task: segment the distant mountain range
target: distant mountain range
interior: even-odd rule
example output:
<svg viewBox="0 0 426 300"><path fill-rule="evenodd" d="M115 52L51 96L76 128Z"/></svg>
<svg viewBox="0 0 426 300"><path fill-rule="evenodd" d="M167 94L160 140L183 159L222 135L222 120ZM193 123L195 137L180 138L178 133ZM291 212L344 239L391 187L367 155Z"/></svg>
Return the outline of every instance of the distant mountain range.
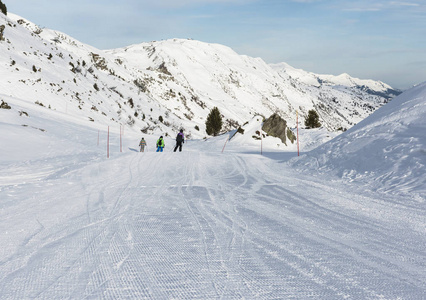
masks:
<svg viewBox="0 0 426 300"><path fill-rule="evenodd" d="M363 119L401 92L380 81L355 79L346 74L336 76L315 74L294 68L285 63L268 64L261 59L238 54L226 46L191 40L176 39L149 42L111 50L101 50L80 42L61 32L40 27L10 12L7 16L0 14L0 26L4 24L3 39L0 43L0 95L12 96L51 109L79 116L84 119L103 124L121 123L146 133L175 134L177 129L184 127L190 137L199 138L205 137L205 120L212 107L218 107L225 122L225 129L234 129L258 115L268 117L276 112L287 121L290 127L295 127L297 110L303 123L303 118L311 108L319 113L321 123L329 130L348 129Z"/></svg>

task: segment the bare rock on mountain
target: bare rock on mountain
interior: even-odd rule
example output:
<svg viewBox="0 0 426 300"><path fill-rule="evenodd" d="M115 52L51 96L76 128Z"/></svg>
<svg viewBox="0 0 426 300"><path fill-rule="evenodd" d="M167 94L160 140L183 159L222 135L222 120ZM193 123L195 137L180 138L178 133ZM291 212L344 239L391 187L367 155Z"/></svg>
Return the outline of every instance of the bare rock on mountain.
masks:
<svg viewBox="0 0 426 300"><path fill-rule="evenodd" d="M292 132L287 126L287 122L276 113L275 113L269 117L263 124L262 129L265 132L270 136L276 137L280 138L282 142L286 145L287 145L287 141L286 143L287 138L293 143L295 139L295 137Z"/></svg>
<svg viewBox="0 0 426 300"><path fill-rule="evenodd" d="M4 38L4 35L5 25L1 25L0 28L0 41L6 40Z"/></svg>

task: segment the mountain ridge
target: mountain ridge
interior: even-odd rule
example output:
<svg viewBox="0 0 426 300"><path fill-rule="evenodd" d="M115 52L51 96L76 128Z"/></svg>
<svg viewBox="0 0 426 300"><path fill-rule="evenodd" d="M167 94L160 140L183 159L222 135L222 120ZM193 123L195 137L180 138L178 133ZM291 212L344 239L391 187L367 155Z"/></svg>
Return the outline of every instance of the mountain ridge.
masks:
<svg viewBox="0 0 426 300"><path fill-rule="evenodd" d="M340 74L352 83L335 80L340 76L320 75L300 70L297 77L293 67L283 68L268 64L261 59L238 54L227 46L182 39L174 39L137 44L117 49L101 50L78 41L59 31L42 28L19 16L9 13L8 16L1 16L0 21L6 28L4 33L5 41L0 42L4 75L0 81L1 93L81 116L90 121L106 124L113 122L127 125L143 132L171 134L181 127L186 128L189 137L201 138L205 136L205 120L211 108L217 105L223 116L226 131L235 128L248 121L256 115L268 117L277 111L293 128L296 124L296 109L302 117L311 109L318 110L323 126L330 130L347 129L360 121L400 92L381 82L353 79ZM317 84L308 83L316 80Z"/></svg>

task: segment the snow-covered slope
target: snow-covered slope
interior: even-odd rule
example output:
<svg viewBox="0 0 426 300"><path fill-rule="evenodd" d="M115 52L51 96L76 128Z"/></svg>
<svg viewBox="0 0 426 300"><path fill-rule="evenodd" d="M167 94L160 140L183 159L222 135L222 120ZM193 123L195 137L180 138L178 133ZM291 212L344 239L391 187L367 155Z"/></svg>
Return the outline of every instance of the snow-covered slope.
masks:
<svg viewBox="0 0 426 300"><path fill-rule="evenodd" d="M256 115L268 116L277 111L288 123L290 127L295 127L296 109L303 118L309 109L315 108L320 115L323 126L329 130L346 129L359 122L395 95L396 91L379 82L358 80L346 76L344 80L327 79L323 76L310 74L311 80L301 80L302 75L296 75L291 67L284 68L268 65L261 59L239 55L226 46L195 41L177 39L139 44L119 49L104 51L82 43L63 33L40 27L18 16L9 13L7 17L0 14L0 23L5 25L4 40L0 42L0 94L42 105L46 108L78 116L82 119L104 125L127 124L133 131L170 135L183 126L189 137L200 138L205 136L205 120L212 107L217 106L223 115L225 123L224 130L230 130L249 121ZM319 85L317 77L322 79Z"/></svg>
<svg viewBox="0 0 426 300"><path fill-rule="evenodd" d="M426 124L425 120L426 114L426 82L405 92L349 130L331 141L304 155L292 164L297 167L308 171L317 170L328 175L332 173L352 181L358 181L369 186L374 189L391 193L403 193L411 195L423 203L426 197Z"/></svg>
<svg viewBox="0 0 426 300"><path fill-rule="evenodd" d="M81 120L92 121L99 124L115 126L119 124L134 126L136 131L151 129L166 133L166 128L172 133L173 126L167 126L159 121L159 116L167 114L167 109L144 93L140 93L128 71L116 61L116 57L107 54L102 51L81 43L62 33L47 29L40 29L32 23L10 13L10 19L1 14L0 19L7 25L4 34L5 41L0 42L0 62L2 66L0 70L0 95L12 96L71 116L79 116ZM171 115L174 123L179 124L179 119Z"/></svg>
<svg viewBox="0 0 426 300"><path fill-rule="evenodd" d="M107 133L104 126L58 110L51 110L17 98L2 96L5 102L12 104L10 109L0 109L0 299L331 299L422 299L425 292L425 206L398 195L383 195L370 189L332 179L326 172L320 178L301 174L282 162L295 153L273 151L273 139L264 141L264 154L260 155L260 142L250 139L250 133L259 129L262 118L256 117L243 127L248 134L234 136L224 147L228 134L205 140L187 139L181 153L170 152L174 144L173 138L166 137L165 153L154 153L156 136L145 135L148 144L146 153L138 153L139 133L126 129L120 143L120 129L111 125L109 155L107 159ZM388 112L401 121L401 126L422 126L411 114L405 119L399 110L414 106L422 114L425 98L400 106L396 105ZM386 134L392 145L398 145L400 135ZM415 168L419 160L406 160L405 165ZM414 99L425 94L412 92ZM363 158L353 157L359 164Z"/></svg>

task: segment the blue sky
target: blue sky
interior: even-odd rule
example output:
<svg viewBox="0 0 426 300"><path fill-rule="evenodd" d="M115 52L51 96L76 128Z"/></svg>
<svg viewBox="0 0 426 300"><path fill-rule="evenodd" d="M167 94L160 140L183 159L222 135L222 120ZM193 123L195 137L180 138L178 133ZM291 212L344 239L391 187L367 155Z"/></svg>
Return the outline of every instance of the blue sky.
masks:
<svg viewBox="0 0 426 300"><path fill-rule="evenodd" d="M162 0L76 0L72 1L56 0L3 0L9 11L26 18L40 26L61 31L83 42L101 49L117 48L148 41L175 38L190 38L205 42L222 44L230 47L238 53L261 58L268 63L286 62L294 67L317 73L338 75L344 72L358 78L380 80L396 88L405 89L426 80L426 0L409 0L403 1L375 0Z"/></svg>

